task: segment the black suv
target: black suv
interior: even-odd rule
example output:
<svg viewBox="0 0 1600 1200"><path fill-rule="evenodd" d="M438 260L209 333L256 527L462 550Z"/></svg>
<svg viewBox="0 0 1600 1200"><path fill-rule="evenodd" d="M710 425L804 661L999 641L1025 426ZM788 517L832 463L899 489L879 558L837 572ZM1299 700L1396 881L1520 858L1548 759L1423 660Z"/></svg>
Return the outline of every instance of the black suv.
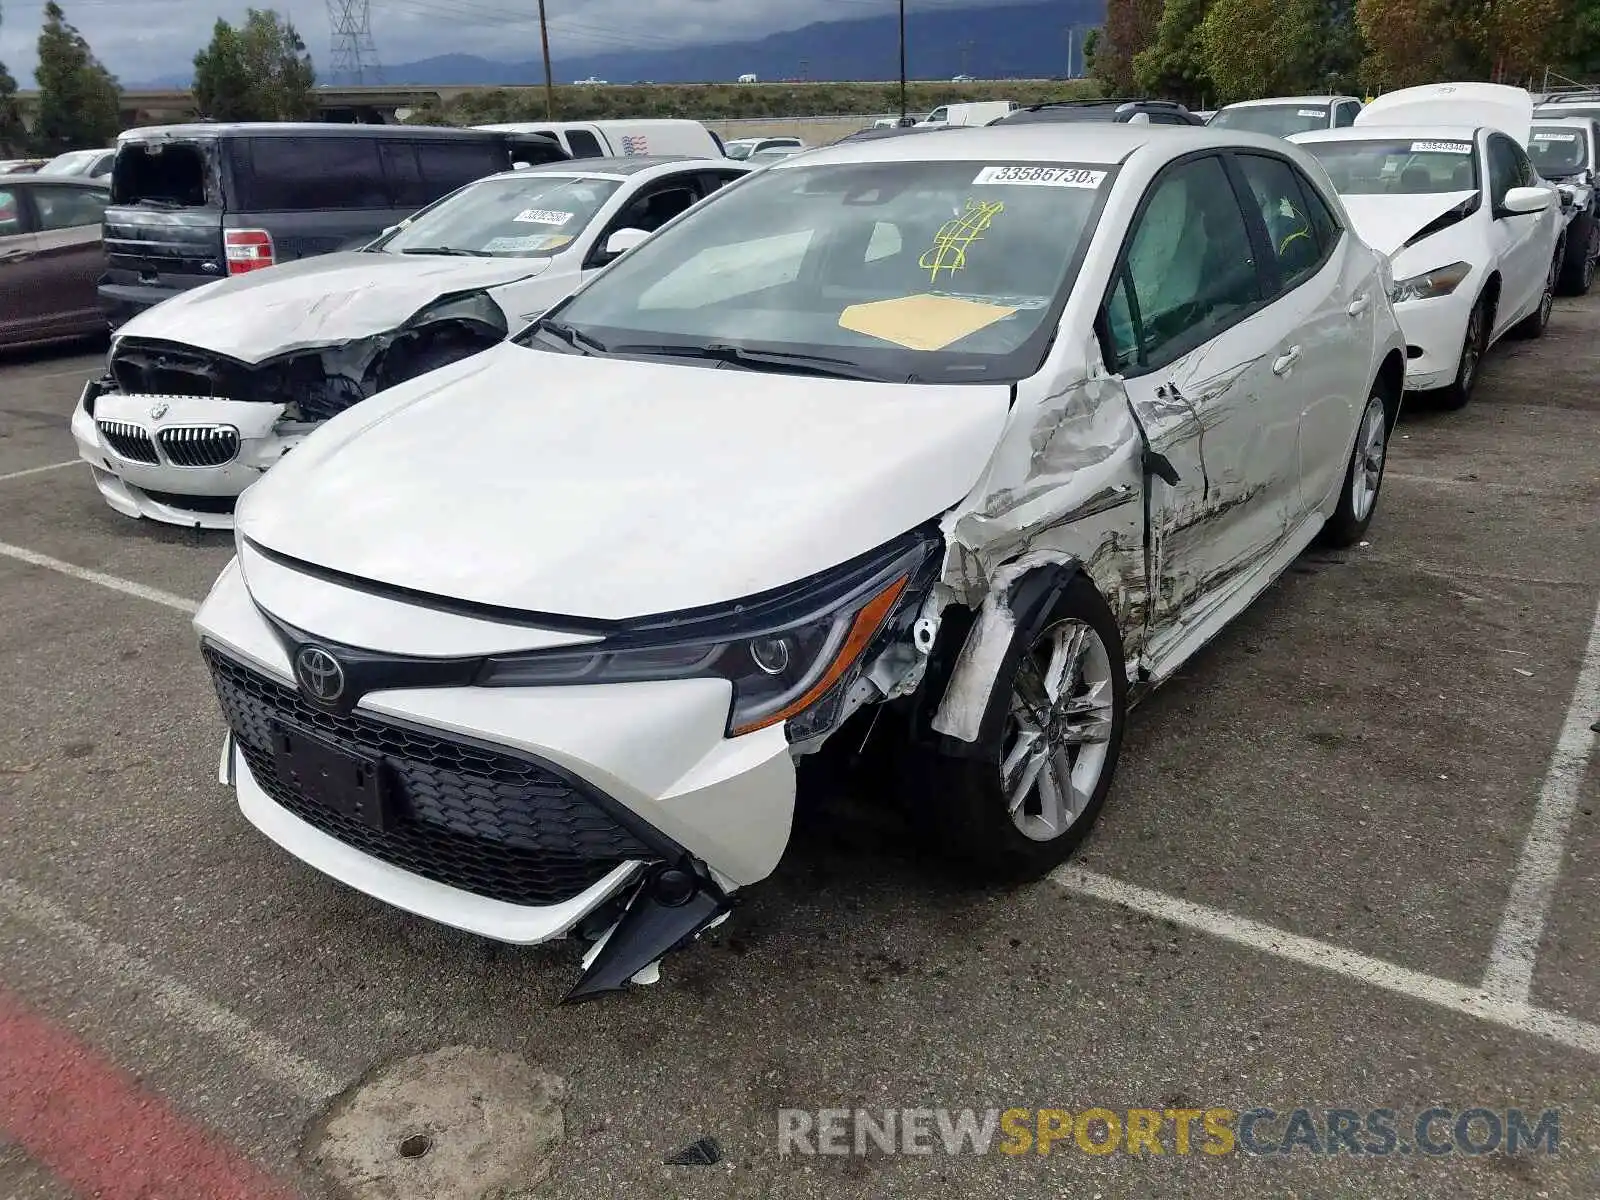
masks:
<svg viewBox="0 0 1600 1200"><path fill-rule="evenodd" d="M1203 126L1206 121L1174 101L1112 98L1097 100L1052 101L1020 108L989 123L993 125L1090 121L1127 123L1142 114L1150 123Z"/></svg>
<svg viewBox="0 0 1600 1200"><path fill-rule="evenodd" d="M569 157L550 136L417 126L204 122L133 130L119 138L103 229L108 268L98 287L100 307L113 327L160 301L189 288L277 263L333 251L372 237L465 184L523 163L537 164Z"/></svg>

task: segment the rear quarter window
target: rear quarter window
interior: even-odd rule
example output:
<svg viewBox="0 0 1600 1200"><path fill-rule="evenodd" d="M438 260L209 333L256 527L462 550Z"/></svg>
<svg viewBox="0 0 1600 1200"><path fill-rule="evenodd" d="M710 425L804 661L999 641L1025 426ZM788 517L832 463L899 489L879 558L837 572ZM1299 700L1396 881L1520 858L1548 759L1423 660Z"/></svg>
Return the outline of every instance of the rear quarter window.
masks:
<svg viewBox="0 0 1600 1200"><path fill-rule="evenodd" d="M233 139L230 148L235 196L231 205L235 210L265 212L387 208L391 205L375 138L308 136Z"/></svg>
<svg viewBox="0 0 1600 1200"><path fill-rule="evenodd" d="M595 158L603 156L603 150L598 140L593 134L583 130L568 130L567 135L567 141L573 158Z"/></svg>

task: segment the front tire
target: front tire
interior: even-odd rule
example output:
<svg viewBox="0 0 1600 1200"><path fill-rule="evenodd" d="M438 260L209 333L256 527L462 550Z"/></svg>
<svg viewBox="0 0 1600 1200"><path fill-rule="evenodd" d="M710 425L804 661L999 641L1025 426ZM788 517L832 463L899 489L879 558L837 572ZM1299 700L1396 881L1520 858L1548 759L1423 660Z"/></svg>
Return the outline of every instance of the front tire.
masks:
<svg viewBox="0 0 1600 1200"><path fill-rule="evenodd" d="M1127 680L1120 632L1109 608L1090 580L1079 572L1061 590L1042 622L1019 623L987 704L991 714L1003 707L1003 716L976 755L927 751L922 755L925 810L937 851L959 867L987 882L1018 882L1039 877L1066 859L1088 834L1104 804L1115 774L1127 713Z"/></svg>
<svg viewBox="0 0 1600 1200"><path fill-rule="evenodd" d="M1375 512L1385 470L1388 432L1387 416L1383 397L1375 388L1358 426L1353 450L1348 462L1337 508L1324 527L1324 539L1332 547L1345 548L1356 544L1365 534Z"/></svg>
<svg viewBox="0 0 1600 1200"><path fill-rule="evenodd" d="M1481 296L1469 314L1456 376L1452 383L1439 393L1444 409L1461 410L1469 403L1478 380L1479 371L1487 344L1491 322L1488 296Z"/></svg>

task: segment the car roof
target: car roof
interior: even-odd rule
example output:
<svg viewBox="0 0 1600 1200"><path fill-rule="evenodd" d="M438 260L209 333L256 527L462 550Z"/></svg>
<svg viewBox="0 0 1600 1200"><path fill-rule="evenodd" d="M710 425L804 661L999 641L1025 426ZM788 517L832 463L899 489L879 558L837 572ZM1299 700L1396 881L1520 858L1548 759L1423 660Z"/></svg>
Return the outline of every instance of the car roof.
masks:
<svg viewBox="0 0 1600 1200"><path fill-rule="evenodd" d="M1593 127L1600 123L1600 115L1594 114L1587 114L1560 116L1541 116L1536 112L1533 119L1535 125L1542 126Z"/></svg>
<svg viewBox="0 0 1600 1200"><path fill-rule="evenodd" d="M475 129L442 126L355 124L324 122L196 122L170 125L145 127L126 131L119 135L118 144L167 138L186 138L195 139L247 135L257 137L307 137L355 138L364 137L397 138L438 137L483 139L495 136L492 132Z"/></svg>
<svg viewBox="0 0 1600 1200"><path fill-rule="evenodd" d="M886 139L879 141L863 138L838 142L829 147L808 152L798 163L807 166L832 163L891 161L1008 161L1078 162L1112 166L1149 144L1164 145L1175 155L1197 150L1241 146L1281 149L1281 138L1205 127L1105 122L1041 123L949 128L937 138Z"/></svg>
<svg viewBox="0 0 1600 1200"><path fill-rule="evenodd" d="M1234 102L1224 106L1225 109L1271 106L1308 106L1313 105L1328 106L1338 102L1355 100L1359 103L1359 97L1343 95L1266 97Z"/></svg>
<svg viewBox="0 0 1600 1200"><path fill-rule="evenodd" d="M1439 141L1474 141L1484 126L1419 125L1359 125L1327 130L1318 130L1292 135L1291 140L1298 144L1326 142L1416 140Z"/></svg>

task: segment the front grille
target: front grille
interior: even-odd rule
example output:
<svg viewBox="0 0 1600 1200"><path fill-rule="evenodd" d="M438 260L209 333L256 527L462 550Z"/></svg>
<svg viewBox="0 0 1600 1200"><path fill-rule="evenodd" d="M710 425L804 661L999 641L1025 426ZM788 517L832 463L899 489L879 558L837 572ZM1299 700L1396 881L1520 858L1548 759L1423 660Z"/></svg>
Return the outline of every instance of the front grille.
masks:
<svg viewBox="0 0 1600 1200"><path fill-rule="evenodd" d="M254 779L275 802L328 835L378 859L431 880L497 900L524 905L549 905L573 898L625 861L656 859L656 853L614 819L588 791L543 764L502 749L465 742L434 731L375 720L363 713L332 714L310 706L296 690L242 665L207 645L204 650L225 718L235 735ZM397 796L395 820L383 831L309 800L285 784L276 769L271 740L273 724L298 727L351 752L379 757Z"/></svg>
<svg viewBox="0 0 1600 1200"><path fill-rule="evenodd" d="M184 467L214 467L223 465L233 460L240 450L240 434L232 426L176 426L162 429L157 435L162 450L173 465Z"/></svg>
<svg viewBox="0 0 1600 1200"><path fill-rule="evenodd" d="M128 460L155 465L159 462L153 441L147 431L136 425L126 422L102 419L97 422L101 435L117 455Z"/></svg>

